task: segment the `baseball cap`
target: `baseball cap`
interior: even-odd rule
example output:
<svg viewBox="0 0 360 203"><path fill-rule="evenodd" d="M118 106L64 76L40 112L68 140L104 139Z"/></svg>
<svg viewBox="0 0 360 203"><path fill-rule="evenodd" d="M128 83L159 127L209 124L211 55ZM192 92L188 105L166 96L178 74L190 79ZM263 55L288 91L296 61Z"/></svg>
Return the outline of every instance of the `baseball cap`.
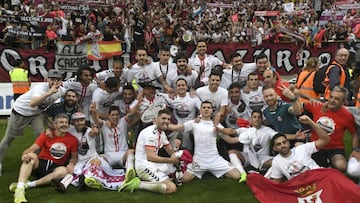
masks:
<svg viewBox="0 0 360 203"><path fill-rule="evenodd" d="M49 70L48 74L48 78L56 78L63 79L63 75L62 74L59 70L54 69L50 69L52 70Z"/></svg>
<svg viewBox="0 0 360 203"><path fill-rule="evenodd" d="M72 114L71 118L72 120L81 119L85 119L86 118L84 113L80 112L76 112Z"/></svg>
<svg viewBox="0 0 360 203"><path fill-rule="evenodd" d="M156 86L151 82L139 82L141 83L137 83L143 88L147 87L151 87L155 89L162 89L160 87Z"/></svg>

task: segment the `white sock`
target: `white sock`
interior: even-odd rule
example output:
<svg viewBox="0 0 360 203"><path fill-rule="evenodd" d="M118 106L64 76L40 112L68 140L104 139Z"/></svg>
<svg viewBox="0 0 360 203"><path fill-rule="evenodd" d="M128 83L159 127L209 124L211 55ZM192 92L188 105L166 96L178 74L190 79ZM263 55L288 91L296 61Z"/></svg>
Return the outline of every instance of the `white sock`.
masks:
<svg viewBox="0 0 360 203"><path fill-rule="evenodd" d="M28 187L28 188L32 188L36 187L36 181L32 181L27 183Z"/></svg>
<svg viewBox="0 0 360 203"><path fill-rule="evenodd" d="M241 175L243 173L246 173L240 160L236 154L234 153L230 153L229 156L230 161L235 167L236 168L240 171Z"/></svg>
<svg viewBox="0 0 360 203"><path fill-rule="evenodd" d="M25 188L25 183L23 182L18 182L17 184L17 188Z"/></svg>
<svg viewBox="0 0 360 203"><path fill-rule="evenodd" d="M166 189L167 189L166 185L163 183L155 182L141 181L139 188L145 190L154 192L164 194L166 193Z"/></svg>
<svg viewBox="0 0 360 203"><path fill-rule="evenodd" d="M134 162L135 158L133 153L129 153L127 156L126 163L125 165L126 169L130 168L134 168Z"/></svg>

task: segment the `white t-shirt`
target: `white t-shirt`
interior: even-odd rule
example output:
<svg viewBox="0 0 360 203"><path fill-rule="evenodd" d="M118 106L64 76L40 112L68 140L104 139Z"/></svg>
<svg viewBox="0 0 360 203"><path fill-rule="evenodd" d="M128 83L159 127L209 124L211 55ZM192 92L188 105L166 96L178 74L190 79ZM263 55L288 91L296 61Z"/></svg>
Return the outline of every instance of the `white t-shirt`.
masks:
<svg viewBox="0 0 360 203"><path fill-rule="evenodd" d="M84 136L82 132L77 132L75 127L71 127L70 129L69 127L69 133L75 136L78 140L79 145L78 160L80 162L85 161L97 155L98 155L96 151L96 144L95 137L91 137L89 134L89 133L91 130L91 128L87 127L87 129L85 133L84 132ZM83 154L81 148L82 150L81 145L87 143L89 148L88 147L87 153L85 150L84 153L86 154Z"/></svg>
<svg viewBox="0 0 360 203"><path fill-rule="evenodd" d="M240 129L236 129L237 133L239 136L239 142L245 144L249 144L253 146L256 154L259 155L270 155L270 141L274 135L276 135L278 132L269 127L265 126L262 125L259 129L254 128L256 127L246 128L244 131L244 128Z"/></svg>
<svg viewBox="0 0 360 203"><path fill-rule="evenodd" d="M77 92L79 96L78 101L78 103L84 112L86 116L86 119L89 120L89 108L92 98L92 96L94 92L98 87L97 83L93 80L88 86L84 86L75 78L71 78L64 82L63 83L63 87L68 90L68 89L72 89L76 91Z"/></svg>
<svg viewBox="0 0 360 203"><path fill-rule="evenodd" d="M127 150L128 150L128 124L125 118L127 117L123 117L121 118L120 118L116 127L114 128L110 128L104 124L106 123L104 121L101 130L100 128L103 137L104 143L104 152L105 154L113 152L123 152ZM120 160L123 157L119 157Z"/></svg>
<svg viewBox="0 0 360 203"><path fill-rule="evenodd" d="M228 91L225 89L221 87L218 87L218 90L215 92L210 92L209 87L210 86L205 86L197 89L196 92L197 95L201 101L207 101L211 102L214 109L214 113L218 111L219 110L221 106L227 106L228 104Z"/></svg>
<svg viewBox="0 0 360 203"><path fill-rule="evenodd" d="M249 74L257 70L256 63L244 63L243 66L240 71L238 71L231 69L224 69L221 81L220 86L226 89L228 89L231 84L235 82L238 82L243 85L246 85L247 78Z"/></svg>
<svg viewBox="0 0 360 203"><path fill-rule="evenodd" d="M65 95L65 88L61 87L59 87L57 92L48 97L39 105L35 107L31 107L30 104L32 98L35 97L39 97L43 95L47 92L49 91L50 87L49 88L49 83L45 82L43 83L38 85L32 88L27 92L22 95L15 101L13 109L20 114L24 116L32 116L40 114L49 106L55 102L57 100Z"/></svg>
<svg viewBox="0 0 360 203"><path fill-rule="evenodd" d="M214 56L212 55L206 55L203 61L198 57L197 53L195 56L190 58L188 64L195 70L199 73L200 71L200 67L203 66L205 67L204 72L201 74L200 79L202 81L206 84L208 84L208 78L211 72L212 68L213 68L217 65L223 65L224 62L223 62Z"/></svg>
<svg viewBox="0 0 360 203"><path fill-rule="evenodd" d="M147 64L143 66L139 66L138 64L135 64L128 70L127 75L127 82L131 84L132 84L132 80L135 79L136 82L138 87L139 87L139 91L142 91L142 89L139 83L148 82L153 82L154 85L158 83L156 81L162 74L159 68L154 65L154 63L150 63L152 64Z"/></svg>
<svg viewBox="0 0 360 203"><path fill-rule="evenodd" d="M225 120L225 124L226 122L227 127L232 128L236 128L240 127L236 124L237 119L240 118L244 118L245 113L246 114L245 110L245 106L246 104L241 101L238 102L238 104L234 104L229 100L228 108L230 108L230 112L226 115Z"/></svg>
<svg viewBox="0 0 360 203"><path fill-rule="evenodd" d="M192 74L190 75L179 74L177 70L178 69L169 71L168 75L166 79L166 80L169 86L173 88L176 88L176 81L180 78L181 78L185 79L187 83L188 89L195 87L195 82L198 76L198 73L194 70L192 70Z"/></svg>
<svg viewBox="0 0 360 203"><path fill-rule="evenodd" d="M164 131L159 132L159 131L156 125L151 125L141 131L138 137L135 152L135 167L138 168L146 168L149 164L154 162L148 161L146 153L146 147L153 147L155 153L158 153L159 149L165 146L170 144Z"/></svg>
<svg viewBox="0 0 360 203"><path fill-rule="evenodd" d="M197 110L199 110L201 103L201 102L198 97L190 97L189 93L187 93L185 97L181 97L177 95L174 99L171 99L168 95L164 95L169 105L173 110L173 114L178 123L183 123L187 121L195 119Z"/></svg>
<svg viewBox="0 0 360 203"><path fill-rule="evenodd" d="M311 142L301 145L300 145L291 149L291 155L288 157L283 157L280 155L275 156L272 162L272 169L271 178L277 179L282 178L284 175L288 180L308 170L320 168L316 163L311 157L312 154L318 151L315 145L315 142Z"/></svg>
<svg viewBox="0 0 360 203"><path fill-rule="evenodd" d="M217 141L217 134L214 130L214 124L212 120L206 121L208 120L200 120L200 122L196 123L192 120L184 123L184 132L192 132L194 136L194 157L196 157L196 160L200 160L207 163L210 163L219 156L219 155L216 143ZM219 129L224 127L220 124L218 124Z"/></svg>
<svg viewBox="0 0 360 203"><path fill-rule="evenodd" d="M96 78L100 80L101 81L106 81L107 79L107 78L111 77L115 77L114 72L113 74L113 69L108 69L110 70L104 70L100 72L96 73ZM127 72L124 68L123 71L121 75L119 77L121 87L122 86L124 86L127 82Z"/></svg>
<svg viewBox="0 0 360 203"><path fill-rule="evenodd" d="M170 71L178 69L177 68L177 67L175 63L173 63L167 62L169 63L165 65L161 65L159 61L157 62L153 62L153 65L158 68L165 81L166 81L169 75L168 74ZM160 92L164 92L164 90L161 83L157 79L156 84L156 86L161 87Z"/></svg>
<svg viewBox="0 0 360 203"><path fill-rule="evenodd" d="M100 88L97 88L94 92L92 98L92 103L93 101L96 105L97 109L100 113L108 113L108 109L113 105L115 105L114 102L118 97L120 97L121 93L122 92L118 91L110 93Z"/></svg>
<svg viewBox="0 0 360 203"><path fill-rule="evenodd" d="M256 91L251 91L248 93L244 93L242 89L241 92L241 98L244 102L246 105L245 113L246 111L246 113L243 118L246 119L250 119L252 111L254 110L258 110L263 111L266 107L267 106L265 103L264 98L263 100L262 88L260 85Z"/></svg>

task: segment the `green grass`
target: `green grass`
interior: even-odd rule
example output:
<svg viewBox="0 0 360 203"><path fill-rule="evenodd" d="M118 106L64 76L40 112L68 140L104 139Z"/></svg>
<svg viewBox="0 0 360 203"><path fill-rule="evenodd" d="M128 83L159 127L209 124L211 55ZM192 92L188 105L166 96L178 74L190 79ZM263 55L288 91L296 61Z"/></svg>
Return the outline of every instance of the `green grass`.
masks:
<svg viewBox="0 0 360 203"><path fill-rule="evenodd" d="M50 203L62 203L66 202L89 203L95 202L106 203L115 201L118 202L145 202L149 203L156 202L163 203L178 202L185 203L190 202L194 203L201 202L235 202L250 203L257 202L250 190L246 185L237 183L237 181L226 179L217 179L211 175L207 174L201 179L180 186L175 194L167 195L163 195L137 190L132 194L125 192L121 193L114 191L100 191L92 189L88 189L80 192L76 188L71 186L64 194L57 192L53 187L49 186L28 190L26 196L29 202ZM21 163L20 156L23 151L33 143L35 138L31 128L26 128L25 135L14 140L6 154L3 163L3 174L0 178L0 203L4 203L13 202L13 193L8 192L8 187L10 183L17 181L18 172ZM7 120L0 120L0 140L2 138L6 129Z"/></svg>

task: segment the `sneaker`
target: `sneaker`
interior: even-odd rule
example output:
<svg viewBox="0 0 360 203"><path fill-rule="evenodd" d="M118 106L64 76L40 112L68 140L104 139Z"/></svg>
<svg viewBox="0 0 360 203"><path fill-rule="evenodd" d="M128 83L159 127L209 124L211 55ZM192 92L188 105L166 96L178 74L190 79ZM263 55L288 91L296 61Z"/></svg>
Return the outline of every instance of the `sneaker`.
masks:
<svg viewBox="0 0 360 203"><path fill-rule="evenodd" d="M241 173L241 176L239 180L239 183L242 183L246 182L247 176L247 174L245 173Z"/></svg>
<svg viewBox="0 0 360 203"><path fill-rule="evenodd" d="M79 176L79 186L78 187L80 191L82 191L86 189L85 178L85 177L83 174Z"/></svg>
<svg viewBox="0 0 360 203"><path fill-rule="evenodd" d="M28 202L25 197L25 188L16 188L14 196L14 203L24 203Z"/></svg>
<svg viewBox="0 0 360 203"><path fill-rule="evenodd" d="M10 184L9 187L8 186L10 192L14 193L17 188L17 182L14 182ZM24 185L24 189L28 189L28 183L31 181L26 181Z"/></svg>
<svg viewBox="0 0 360 203"><path fill-rule="evenodd" d="M136 172L134 168L129 168L126 172L124 182L125 183L130 181L136 177Z"/></svg>
<svg viewBox="0 0 360 203"><path fill-rule="evenodd" d="M120 192L125 191L130 191L130 193L133 193L134 190L139 188L141 180L137 177L134 178L128 182L124 182L122 186L120 187L118 191Z"/></svg>
<svg viewBox="0 0 360 203"><path fill-rule="evenodd" d="M174 182L176 185L177 186L181 186L182 185L182 181L183 173L180 169L180 171L176 171L175 174Z"/></svg>
<svg viewBox="0 0 360 203"><path fill-rule="evenodd" d="M101 182L96 179L92 177L86 177L84 180L85 183L88 187L96 189L103 190L104 188L104 187Z"/></svg>

